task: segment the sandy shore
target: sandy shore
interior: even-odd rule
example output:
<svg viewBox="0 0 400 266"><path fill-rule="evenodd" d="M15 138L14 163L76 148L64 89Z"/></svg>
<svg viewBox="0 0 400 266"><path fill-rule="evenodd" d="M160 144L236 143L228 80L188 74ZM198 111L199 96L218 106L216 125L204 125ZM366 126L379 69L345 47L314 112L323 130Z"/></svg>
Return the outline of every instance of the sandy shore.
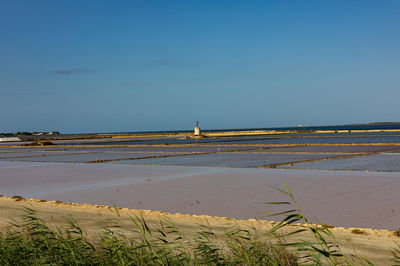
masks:
<svg viewBox="0 0 400 266"><path fill-rule="evenodd" d="M78 222L85 232L89 239L94 239L98 236L99 232L104 226L108 226L118 219L113 208L106 206L100 206L84 204L78 204L54 202L47 202L29 199L14 199L7 197L0 197L0 231L3 232L12 227L8 224L9 218L17 218L24 213L23 208L24 206L32 208L36 210L39 217L43 219L51 226L60 226L65 225L65 220L72 219ZM377 230L365 229L353 230L356 228L333 228L332 230L335 236L335 242L340 245L342 252L347 256L354 255L368 258L377 265L389 265L391 256L390 250L395 247L395 242L400 239L392 232L385 230ZM235 226L246 228L255 227L260 232L264 232L271 228L273 223L267 221L247 220L236 220L202 215L200 216L195 216L179 214L171 214L161 212L142 210L119 209L121 215L119 222L125 230L133 229L133 225L128 216L143 216L149 224L156 224L160 218L167 217L171 218L180 229L183 234L189 238L193 238L195 232L199 229L198 224L208 224L217 234L221 236L224 228ZM303 233L295 239L312 240L312 236L308 233ZM299 227L289 227L285 229L288 232Z"/></svg>

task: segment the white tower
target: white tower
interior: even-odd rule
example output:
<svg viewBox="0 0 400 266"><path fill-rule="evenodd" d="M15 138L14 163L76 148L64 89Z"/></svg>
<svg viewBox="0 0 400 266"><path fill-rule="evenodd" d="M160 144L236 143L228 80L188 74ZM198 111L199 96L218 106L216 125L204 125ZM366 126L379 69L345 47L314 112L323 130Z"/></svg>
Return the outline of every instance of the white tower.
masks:
<svg viewBox="0 0 400 266"><path fill-rule="evenodd" d="M194 136L201 136L201 133L199 125L198 127L199 122L197 120L196 125L196 126L194 130Z"/></svg>

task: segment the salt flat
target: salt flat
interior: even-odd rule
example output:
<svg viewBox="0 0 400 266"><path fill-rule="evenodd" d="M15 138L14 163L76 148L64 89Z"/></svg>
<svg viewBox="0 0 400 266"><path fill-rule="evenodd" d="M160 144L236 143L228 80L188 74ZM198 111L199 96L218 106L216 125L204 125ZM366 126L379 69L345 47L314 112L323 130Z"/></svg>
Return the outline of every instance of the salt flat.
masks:
<svg viewBox="0 0 400 266"><path fill-rule="evenodd" d="M293 192L299 205L307 216L319 218L322 222L336 226L373 228L395 230L399 229L400 212L397 199L400 194L400 173L353 172L345 171L322 171L277 169L198 167L88 164L71 164L28 162L12 162L0 161L0 193L9 196L18 195L29 198L42 198L48 200L111 205L115 204L121 207L156 210L174 213L199 214L245 219L254 218L272 220L264 213L279 211L281 207L264 204L265 202L287 200L283 194L275 190L270 186L282 186L282 182L286 182Z"/></svg>

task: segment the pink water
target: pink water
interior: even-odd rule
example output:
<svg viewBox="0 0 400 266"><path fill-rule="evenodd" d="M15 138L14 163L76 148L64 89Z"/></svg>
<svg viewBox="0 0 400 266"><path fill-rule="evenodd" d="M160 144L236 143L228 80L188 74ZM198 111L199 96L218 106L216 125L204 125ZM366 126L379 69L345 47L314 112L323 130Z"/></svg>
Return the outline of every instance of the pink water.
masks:
<svg viewBox="0 0 400 266"><path fill-rule="evenodd" d="M152 166L122 165L40 163L20 162L0 162L0 194L11 196L16 195L62 201L99 204L116 204L122 207L127 207L193 214L204 214L245 219L251 218L270 219L265 213L283 210L263 202L288 200L283 194L274 190L270 186L281 186L284 180L292 190L298 203L308 217L317 217L325 223L337 226L381 228L395 230L399 228L400 214L399 202L400 196L400 173L387 173L293 170L267 169L239 169L204 167Z"/></svg>

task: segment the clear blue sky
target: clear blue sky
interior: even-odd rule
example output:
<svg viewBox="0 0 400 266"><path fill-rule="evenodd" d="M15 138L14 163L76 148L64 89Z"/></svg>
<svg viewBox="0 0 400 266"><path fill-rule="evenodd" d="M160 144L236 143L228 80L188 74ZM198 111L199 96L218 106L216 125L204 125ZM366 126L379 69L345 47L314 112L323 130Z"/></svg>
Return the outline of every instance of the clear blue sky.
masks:
<svg viewBox="0 0 400 266"><path fill-rule="evenodd" d="M191 129L197 119L203 129L224 128L244 128L303 125L318 125L388 121L399 121L400 79L400 1L365 0L299 1L150 1L84 1L0 0L0 132L50 130L58 130L65 133L82 132L113 132Z"/></svg>

